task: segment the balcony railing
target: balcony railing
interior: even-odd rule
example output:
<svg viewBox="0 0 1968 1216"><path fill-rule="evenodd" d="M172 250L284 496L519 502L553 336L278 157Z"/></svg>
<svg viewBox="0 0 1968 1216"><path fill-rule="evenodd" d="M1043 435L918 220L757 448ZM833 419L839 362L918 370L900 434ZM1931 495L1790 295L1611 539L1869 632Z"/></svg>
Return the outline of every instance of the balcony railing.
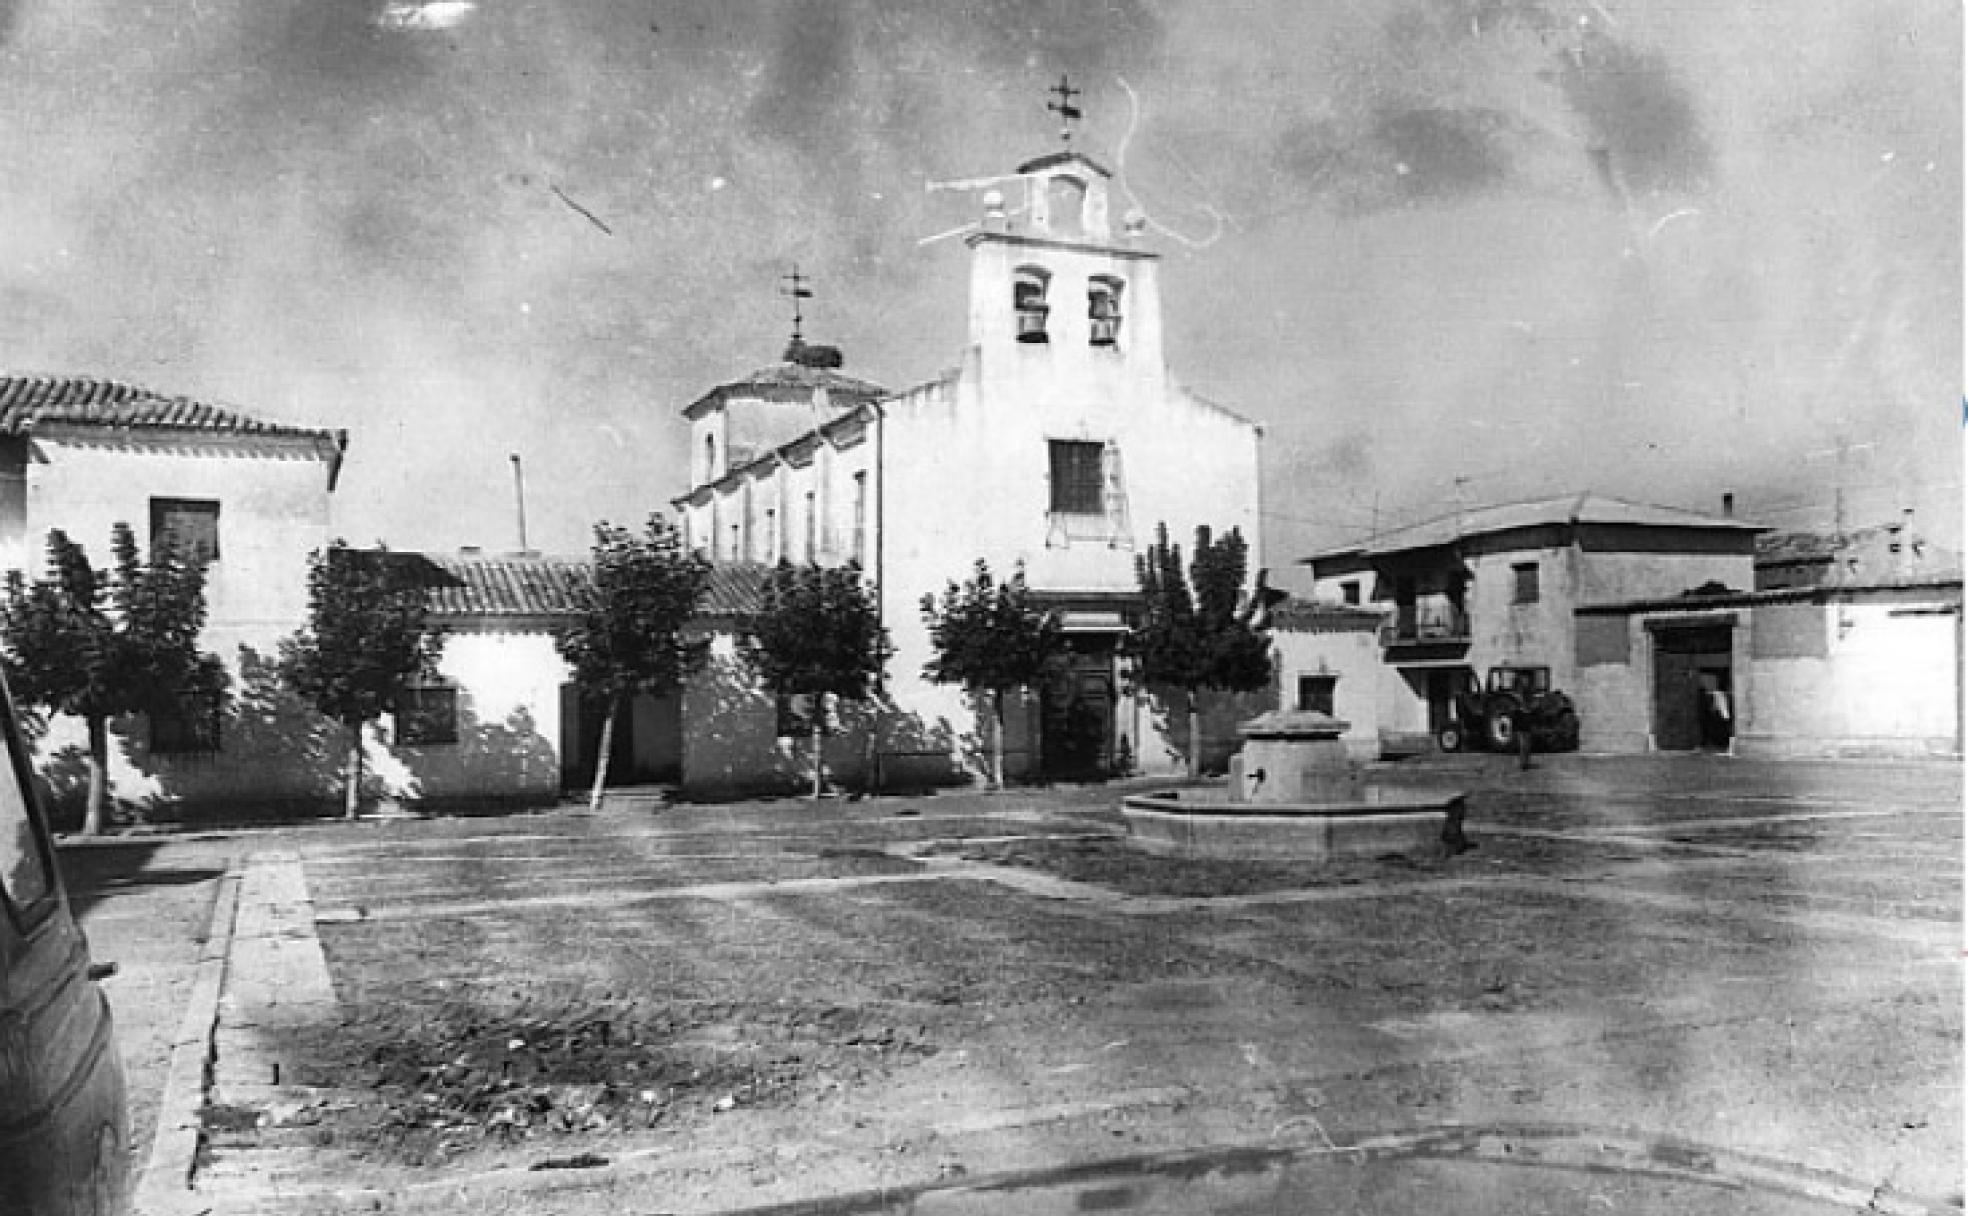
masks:
<svg viewBox="0 0 1968 1216"><path fill-rule="evenodd" d="M1471 638L1469 617L1464 610L1450 605L1438 606L1431 605L1411 612L1402 611L1395 622L1383 626L1380 637L1383 647L1467 644Z"/></svg>

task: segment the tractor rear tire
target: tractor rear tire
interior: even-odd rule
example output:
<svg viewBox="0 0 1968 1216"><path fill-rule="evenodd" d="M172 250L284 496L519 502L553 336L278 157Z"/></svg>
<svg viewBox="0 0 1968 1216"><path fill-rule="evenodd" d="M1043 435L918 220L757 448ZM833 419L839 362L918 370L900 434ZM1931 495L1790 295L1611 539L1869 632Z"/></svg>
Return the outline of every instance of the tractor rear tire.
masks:
<svg viewBox="0 0 1968 1216"><path fill-rule="evenodd" d="M1495 750L1508 752L1516 750L1516 725L1510 713L1495 713L1486 722L1486 736L1489 743Z"/></svg>

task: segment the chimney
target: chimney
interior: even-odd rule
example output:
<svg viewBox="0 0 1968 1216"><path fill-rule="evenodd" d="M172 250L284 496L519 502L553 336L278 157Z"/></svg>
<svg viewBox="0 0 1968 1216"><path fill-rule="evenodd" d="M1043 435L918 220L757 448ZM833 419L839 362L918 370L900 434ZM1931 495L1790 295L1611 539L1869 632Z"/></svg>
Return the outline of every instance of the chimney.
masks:
<svg viewBox="0 0 1968 1216"><path fill-rule="evenodd" d="M1721 497L1721 513L1724 518L1734 518L1734 497L1733 492L1724 492Z"/></svg>

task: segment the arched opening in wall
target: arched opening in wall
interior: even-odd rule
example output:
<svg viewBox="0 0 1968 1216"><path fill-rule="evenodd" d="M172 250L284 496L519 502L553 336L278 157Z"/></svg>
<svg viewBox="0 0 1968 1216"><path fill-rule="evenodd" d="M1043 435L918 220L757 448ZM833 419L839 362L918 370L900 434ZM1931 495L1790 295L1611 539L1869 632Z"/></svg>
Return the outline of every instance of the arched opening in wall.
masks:
<svg viewBox="0 0 1968 1216"><path fill-rule="evenodd" d="M1084 211L1088 185L1080 179L1069 175L1051 177L1047 184L1047 222L1053 232L1061 234L1076 234L1085 231Z"/></svg>
<svg viewBox="0 0 1968 1216"><path fill-rule="evenodd" d="M1113 347L1117 345L1122 320L1121 299L1125 283L1115 276L1095 275L1089 281L1088 290L1089 322L1089 343L1096 347Z"/></svg>
<svg viewBox="0 0 1968 1216"><path fill-rule="evenodd" d="M704 462L702 480L707 483L716 479L717 475L716 452L716 436L706 435L704 441Z"/></svg>
<svg viewBox="0 0 1968 1216"><path fill-rule="evenodd" d="M1044 269L1034 266L1023 266L1014 271L1013 288L1013 305L1015 314L1017 341L1024 343L1047 343L1049 339L1047 329L1049 309L1047 298L1050 276Z"/></svg>

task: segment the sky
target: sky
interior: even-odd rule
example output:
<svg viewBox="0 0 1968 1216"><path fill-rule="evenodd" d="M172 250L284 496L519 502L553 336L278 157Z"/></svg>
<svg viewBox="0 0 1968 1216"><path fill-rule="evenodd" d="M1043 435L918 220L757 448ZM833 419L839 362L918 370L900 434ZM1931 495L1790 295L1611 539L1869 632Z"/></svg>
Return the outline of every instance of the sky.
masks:
<svg viewBox="0 0 1968 1216"><path fill-rule="evenodd" d="M522 456L529 544L554 553L584 551L594 521L638 522L685 487L685 405L710 387L779 358L791 321L779 278L795 265L812 279L806 337L845 348L848 372L900 390L958 363L964 339L966 248L946 233L976 217L977 197L930 184L1003 172L1058 145L1046 89L1064 74L1085 91L1078 145L1109 165L1163 253L1168 360L1179 381L1266 426L1263 554L1288 586L1297 558L1464 506L1584 490L1709 511L1733 491L1739 516L1789 529L1883 522L1908 507L1939 544L1960 545L1962 465L1962 30L1955 0L976 0L938 5L902 0L0 0L0 371L106 377L352 435L334 526L350 542L433 549L518 545L512 453Z"/></svg>

